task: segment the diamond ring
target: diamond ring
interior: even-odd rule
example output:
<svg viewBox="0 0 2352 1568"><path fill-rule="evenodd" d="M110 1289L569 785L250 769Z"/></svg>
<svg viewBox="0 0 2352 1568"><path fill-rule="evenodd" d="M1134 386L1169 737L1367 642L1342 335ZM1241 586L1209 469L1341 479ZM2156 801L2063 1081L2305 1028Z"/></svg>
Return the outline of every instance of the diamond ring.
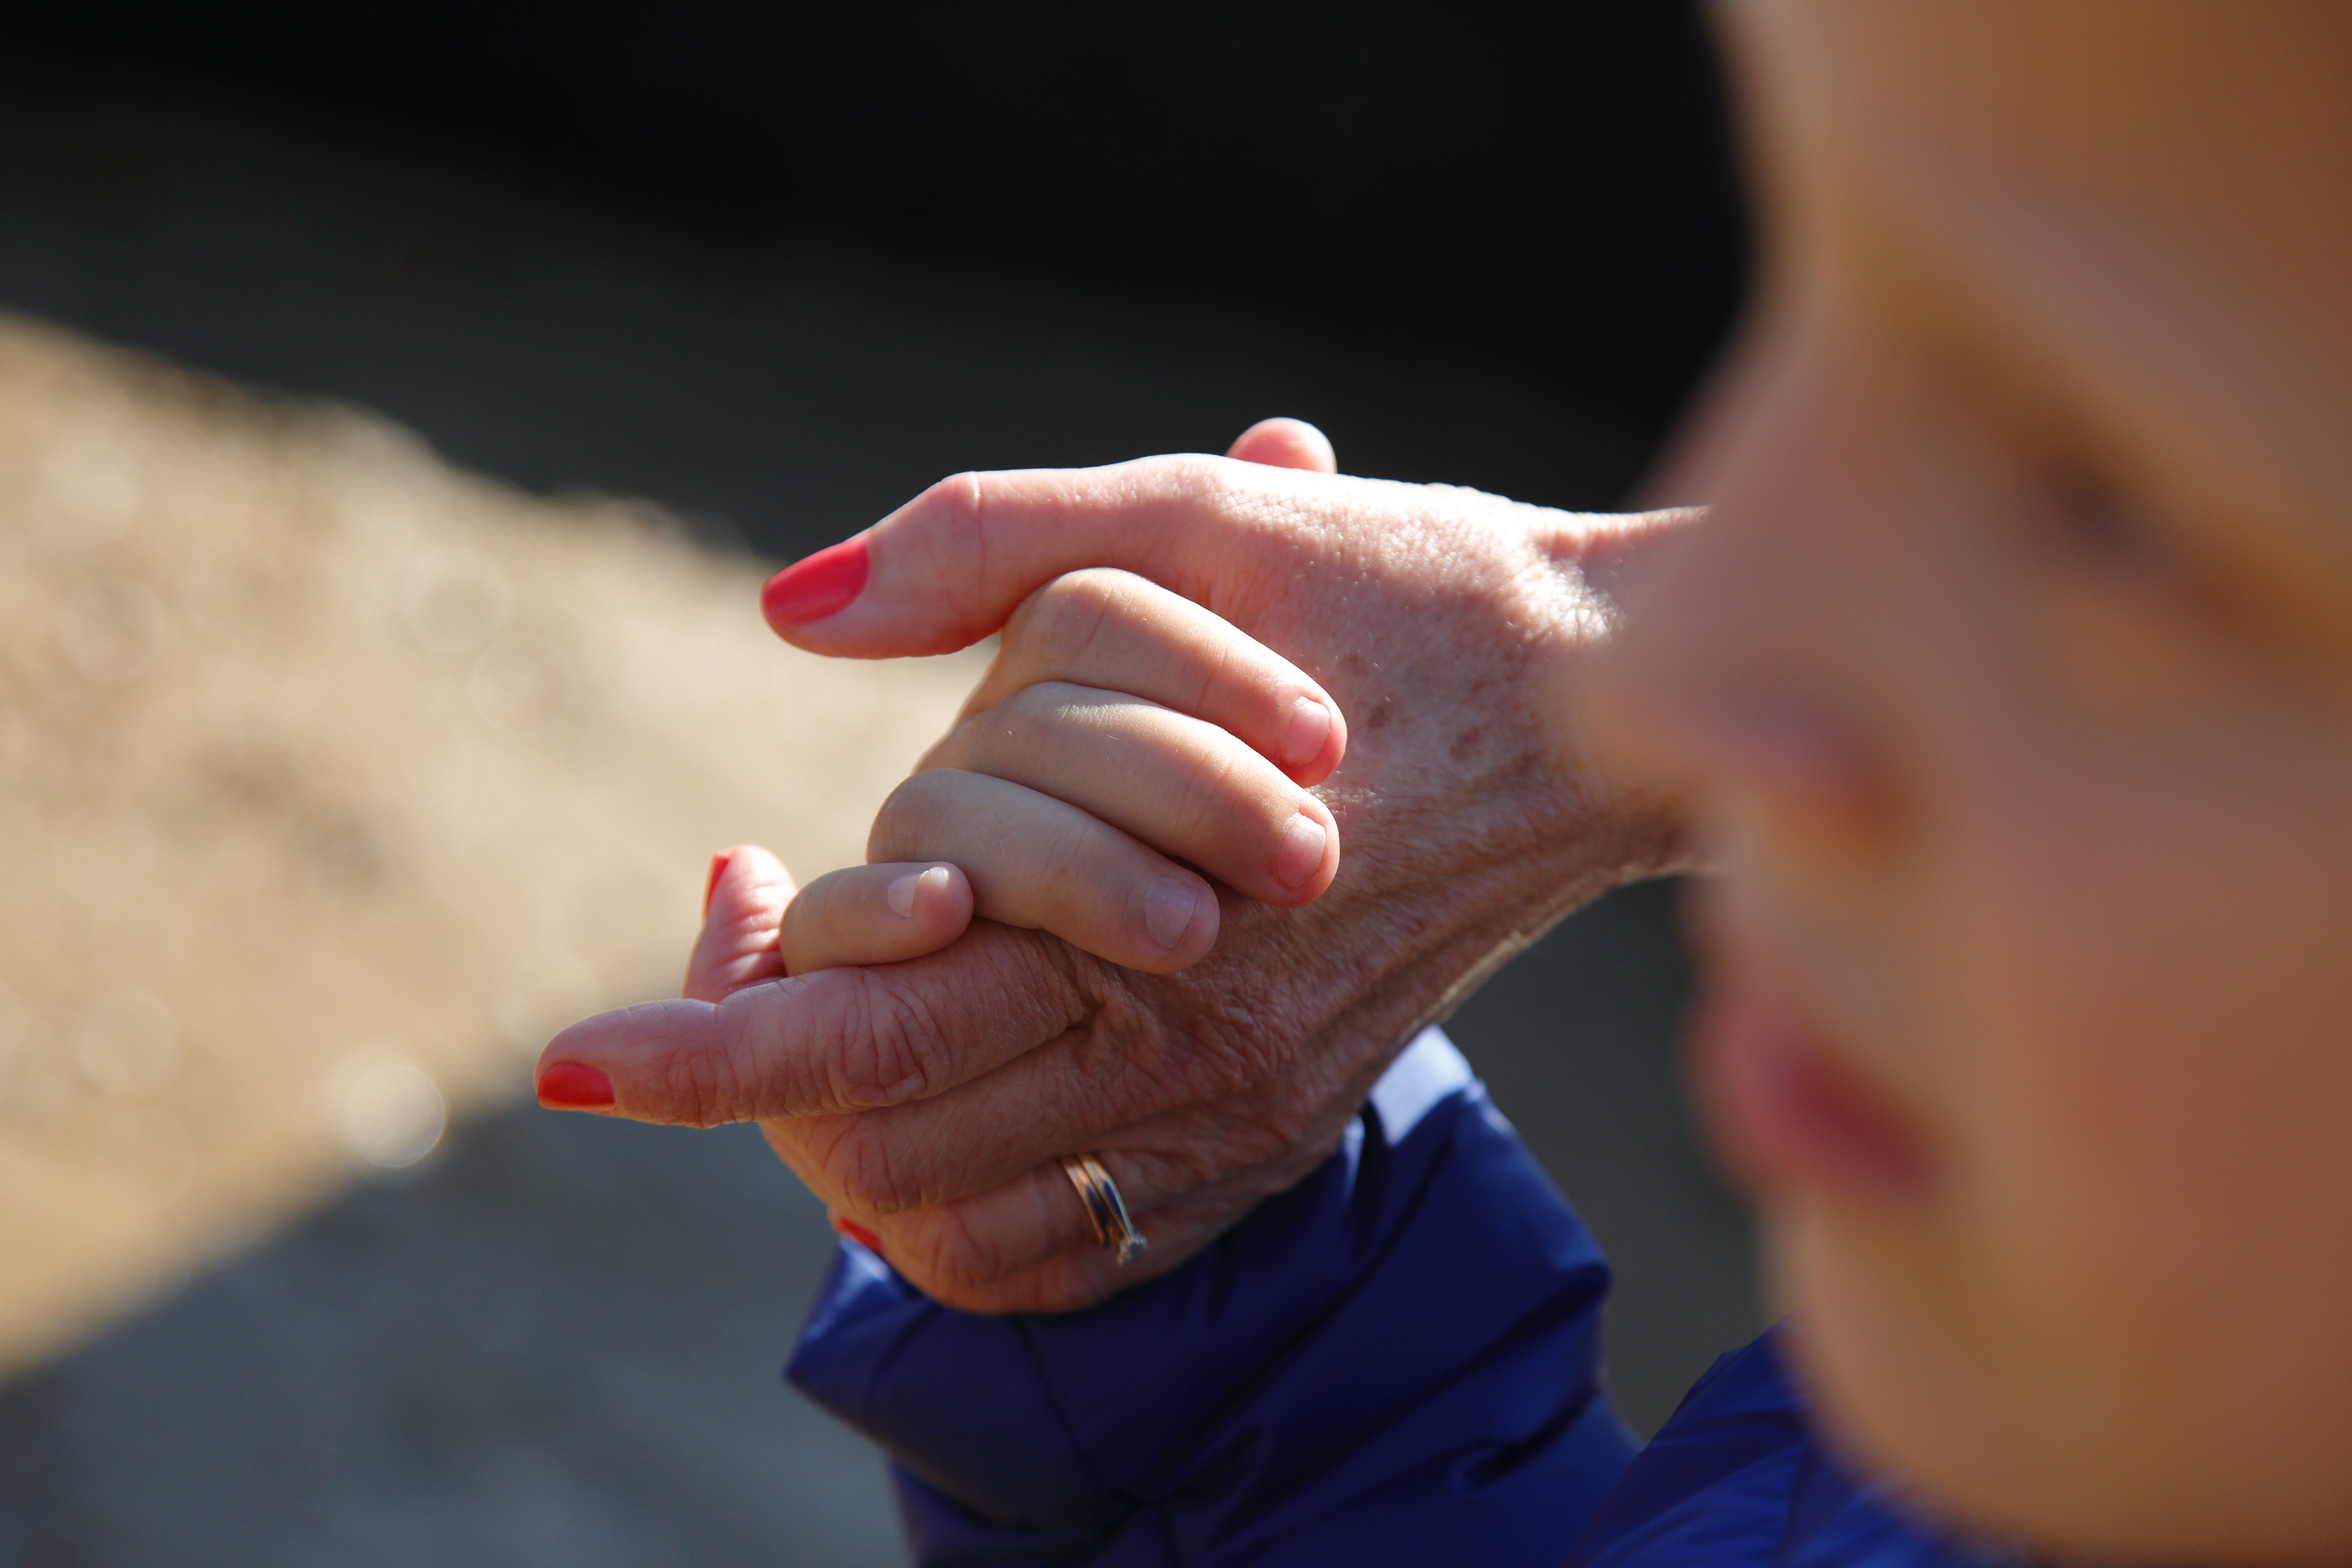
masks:
<svg viewBox="0 0 2352 1568"><path fill-rule="evenodd" d="M1062 1156L1060 1165L1080 1198L1099 1245L1114 1253L1117 1265L1129 1265L1144 1255L1149 1244L1131 1221L1118 1187L1099 1161L1090 1153Z"/></svg>

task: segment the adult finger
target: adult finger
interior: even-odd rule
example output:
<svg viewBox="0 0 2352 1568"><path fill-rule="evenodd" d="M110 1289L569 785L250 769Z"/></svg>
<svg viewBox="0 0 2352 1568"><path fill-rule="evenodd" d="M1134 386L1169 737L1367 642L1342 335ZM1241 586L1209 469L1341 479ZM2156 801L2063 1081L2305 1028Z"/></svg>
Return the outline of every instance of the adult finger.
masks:
<svg viewBox="0 0 2352 1568"><path fill-rule="evenodd" d="M833 656L887 658L950 652L997 631L1021 599L1064 572L1100 565L1131 570L1215 610L1223 589L1257 589L1269 550L1296 564L1295 542L1283 529L1286 515L1325 501L1336 478L1201 456L1150 458L1095 469L967 473L941 481L867 531L801 561L771 579L763 591L763 608L776 632L801 647Z"/></svg>
<svg viewBox="0 0 2352 1568"><path fill-rule="evenodd" d="M834 1205L836 1226L879 1253L932 1298L967 1310L1032 1310L1033 1275L1058 1255L1093 1256L1108 1263L1107 1250L1058 1157L989 1191L954 1201L877 1215ZM1090 1151L1112 1178L1137 1231L1148 1243L1143 1258L1112 1268L1111 1288L1131 1285L1182 1260L1177 1249L1181 1216L1213 1192L1246 1190L1255 1195L1286 1187L1327 1152L1311 1149L1253 1166L1205 1177L1193 1163L1105 1147ZM789 1122L766 1129L788 1165L798 1163Z"/></svg>
<svg viewBox="0 0 2352 1568"><path fill-rule="evenodd" d="M832 1204L835 1226L881 1255L932 1299L966 1310L992 1310L1005 1285L1059 1254L1092 1251L1102 1247L1087 1213L1058 1159L1051 1160L997 1187L961 1200L877 1215ZM1132 1223L1148 1242L1144 1257L1122 1269L1122 1284L1138 1282L1171 1260L1160 1244L1158 1211L1199 1184L1164 1190L1141 1175L1141 1164L1108 1151L1095 1153L1117 1184ZM799 1168L788 1122L765 1129L786 1163Z"/></svg>
<svg viewBox="0 0 2352 1568"><path fill-rule="evenodd" d="M1108 962L1151 973L1174 973L1201 959L1214 942L1220 914L1215 893L1204 879L1078 807L1014 782L955 769L933 768L914 774L897 787L877 814L868 838L870 861L940 860L961 867L970 880L978 914L1004 925L1049 931Z"/></svg>
<svg viewBox="0 0 2352 1568"><path fill-rule="evenodd" d="M1193 602L1131 573L1099 567L1066 574L1024 599L1007 623L999 653L962 708L963 718L992 706L1028 686L1054 680L1129 693L1206 721L1235 736L1304 785L1318 784L1339 766L1346 747L1346 724L1336 701L1297 666Z"/></svg>
<svg viewBox="0 0 2352 1568"><path fill-rule="evenodd" d="M1053 681L1033 685L956 726L925 758L925 769L952 770L1015 784L1067 805L1211 874L1248 898L1290 909L1314 901L1336 875L1339 851L1337 826L1326 805L1223 729L1150 701L1118 692ZM925 838L926 854L953 859L969 851ZM998 843L1003 828L982 816L977 824L989 844ZM1100 956L1112 956L1066 930L1062 933ZM1034 879L1008 860L1004 874ZM1135 875L1158 875L1137 861ZM1116 858L1132 860L1120 846Z"/></svg>
<svg viewBox="0 0 2352 1568"><path fill-rule="evenodd" d="M906 961L944 948L964 931L974 913L971 891L964 873L952 864L921 862L871 865L841 869L818 878L784 906L780 947L784 973L798 974L843 964L877 964Z"/></svg>
<svg viewBox="0 0 2352 1568"><path fill-rule="evenodd" d="M1065 1247L1025 1267L983 1280L967 1280L931 1267L929 1260L891 1237L877 1237L894 1268L927 1296L956 1310L979 1314L1056 1313L1083 1310L1182 1266L1226 1230L1265 1194L1219 1187L1190 1194L1155 1211L1142 1226L1150 1237L1150 1250L1137 1262L1120 1267L1107 1250L1090 1243Z"/></svg>
<svg viewBox="0 0 2352 1568"><path fill-rule="evenodd" d="M772 853L757 846L739 845L714 857L706 890L704 922L689 958L681 993L686 997L714 1003L743 986L780 976L786 972L778 951L778 931L783 912L796 892L789 871Z"/></svg>
<svg viewBox="0 0 2352 1568"><path fill-rule="evenodd" d="M1333 474L1338 471L1335 450L1323 431L1305 421L1284 416L1260 421L1243 433L1226 453L1234 459L1268 466Z"/></svg>
<svg viewBox="0 0 2352 1568"><path fill-rule="evenodd" d="M818 1115L769 1132L779 1152L816 1194L837 1211L868 1224L919 1208L957 1203L1014 1183L1062 1153L1082 1151L1120 1155L1119 1180L1145 1207L1218 1175L1290 1157L1308 1144L1328 1145L1354 1107L1344 1096L1307 1101L1279 1083L1234 1089L1234 1061L1248 1047L1187 1037L1112 1055L1083 1029L1055 1037L950 1091L855 1113Z"/></svg>
<svg viewBox="0 0 2352 1568"><path fill-rule="evenodd" d="M1034 933L979 921L949 949L903 963L835 968L747 985L717 1002L691 999L646 1004L602 1014L567 1028L542 1049L535 1079L541 1103L553 1108L600 1111L653 1122L709 1126L733 1121L870 1110L934 1095L992 1071L1086 1021L1096 1004L1077 984L1066 946Z"/></svg>

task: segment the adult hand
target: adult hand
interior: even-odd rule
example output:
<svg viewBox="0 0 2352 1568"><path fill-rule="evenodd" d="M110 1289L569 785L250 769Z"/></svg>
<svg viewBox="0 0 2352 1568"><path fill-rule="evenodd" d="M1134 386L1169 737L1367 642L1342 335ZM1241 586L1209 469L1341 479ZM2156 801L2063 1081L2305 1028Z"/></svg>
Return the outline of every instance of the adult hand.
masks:
<svg viewBox="0 0 2352 1568"><path fill-rule="evenodd" d="M877 1237L895 1267L937 1300L977 1311L1076 1309L1184 1259L1265 1195L1289 1185L1327 1154L1397 1047L1569 910L1621 882L1670 868L1680 859L1680 813L1674 800L1593 768L1578 737L1572 682L1612 623L1615 583L1687 513L1607 519L1550 512L1468 490L1338 477L1319 435L1286 420L1255 427L1227 458L1171 456L1096 469L963 475L942 482L871 530L780 574L766 595L771 622L795 645L837 657L893 657L951 651L995 632L1031 595L1071 571L1111 566L1152 581L1220 616L1319 680L1349 721L1346 762L1317 790L1349 851L1329 889L1306 908L1276 909L1222 889L1214 948L1180 973L1152 974L1091 956L1050 933L980 920L948 950L885 968L761 982L727 1000L651 1005L591 1020L558 1037L542 1059L594 1068L610 1080L615 1114L695 1125L761 1119L779 1150L839 1215ZM1152 1245L1145 1262L1122 1270L1099 1250L1055 1159L1085 1149L1103 1159ZM950 859L915 837L892 844L892 860ZM783 896L753 885L744 909ZM750 919L714 900L714 922Z"/></svg>

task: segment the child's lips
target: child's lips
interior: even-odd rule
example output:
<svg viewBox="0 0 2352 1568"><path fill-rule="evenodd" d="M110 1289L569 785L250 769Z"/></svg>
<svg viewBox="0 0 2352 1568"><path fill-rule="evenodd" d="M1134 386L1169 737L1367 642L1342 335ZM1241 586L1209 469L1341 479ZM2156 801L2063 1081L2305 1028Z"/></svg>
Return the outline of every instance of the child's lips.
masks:
<svg viewBox="0 0 2352 1568"><path fill-rule="evenodd" d="M1797 1188L1884 1207L1914 1205L1927 1195L1933 1174L1926 1136L1819 1033L1762 989L1738 983L1717 983L1701 1000L1689 1043L1691 1078L1701 1115L1723 1160L1738 1179L1766 1197Z"/></svg>

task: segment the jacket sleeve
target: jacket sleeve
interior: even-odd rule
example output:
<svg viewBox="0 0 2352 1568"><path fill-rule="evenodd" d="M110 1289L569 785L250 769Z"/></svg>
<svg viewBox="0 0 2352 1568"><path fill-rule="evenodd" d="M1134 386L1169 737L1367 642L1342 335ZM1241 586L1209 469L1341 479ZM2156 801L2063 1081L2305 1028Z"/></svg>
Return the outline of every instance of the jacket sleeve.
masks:
<svg viewBox="0 0 2352 1568"><path fill-rule="evenodd" d="M988 1318L947 1310L922 1298L864 1247L845 1241L786 1372L789 1379L890 1454L915 1559L923 1565L1416 1564L1556 1565L1631 1457L1633 1441L1601 1392L1599 1326L1609 1275L1591 1237L1519 1142L1450 1042L1433 1028L1401 1054L1333 1158L1184 1267L1081 1314Z"/></svg>

